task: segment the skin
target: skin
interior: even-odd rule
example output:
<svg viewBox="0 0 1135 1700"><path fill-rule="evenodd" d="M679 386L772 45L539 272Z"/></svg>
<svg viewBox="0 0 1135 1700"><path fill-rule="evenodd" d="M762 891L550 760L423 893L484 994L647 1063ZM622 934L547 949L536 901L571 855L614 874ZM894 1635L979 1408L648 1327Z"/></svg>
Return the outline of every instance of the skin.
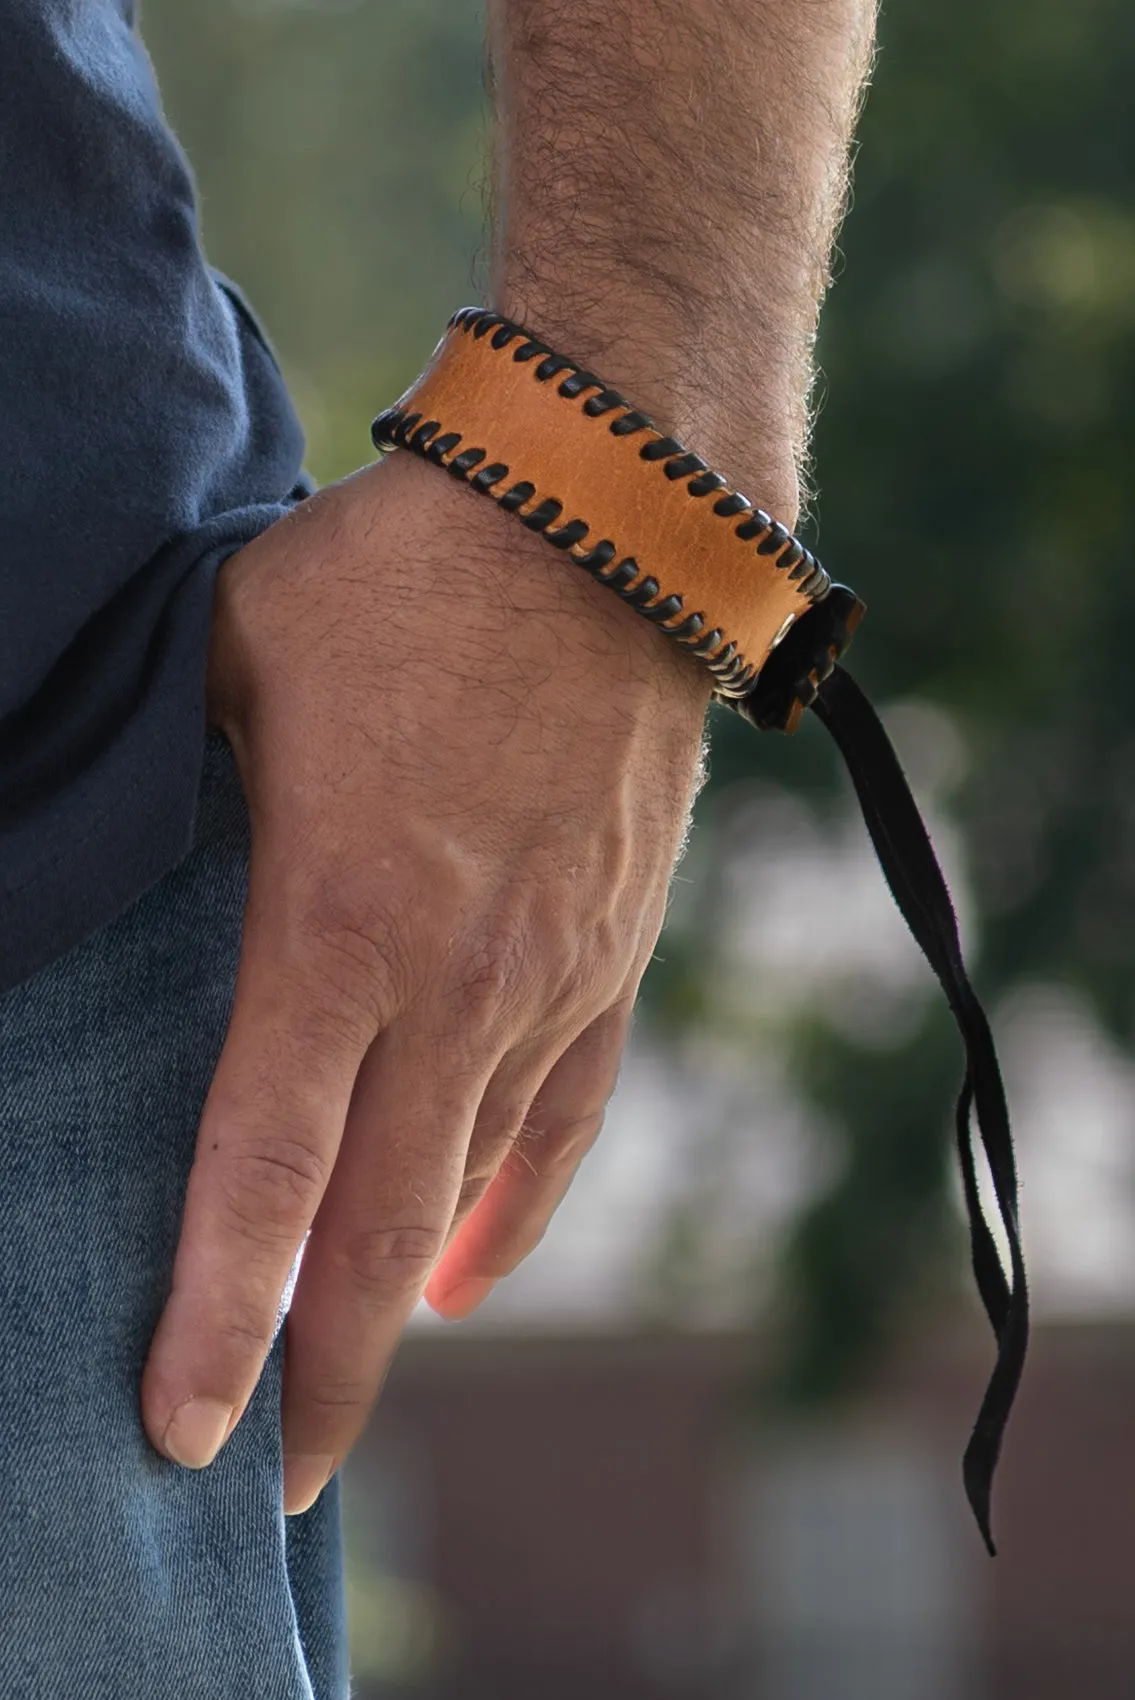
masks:
<svg viewBox="0 0 1135 1700"><path fill-rule="evenodd" d="M361 1432L407 1318L422 1293L443 1316L462 1317L536 1245L603 1121L641 976L655 944L699 777L709 678L643 621L475 493L401 452L316 495L225 564L218 581L208 672L208 713L235 750L253 822L250 886L233 1017L202 1119L171 1290L142 1379L143 1422L155 1448L187 1467L205 1467L241 1418L272 1339L278 1303L297 1251L309 1235L287 1322L284 1395L285 1509L306 1510ZM873 23L871 0L493 0L488 37L494 103L491 302L593 367L790 524L796 516L813 336Z"/></svg>

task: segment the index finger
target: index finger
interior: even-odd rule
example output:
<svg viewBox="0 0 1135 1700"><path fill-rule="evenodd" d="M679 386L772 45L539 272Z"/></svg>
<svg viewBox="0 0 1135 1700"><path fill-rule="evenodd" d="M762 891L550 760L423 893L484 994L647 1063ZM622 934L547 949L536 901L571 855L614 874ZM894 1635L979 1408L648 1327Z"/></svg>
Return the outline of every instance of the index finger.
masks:
<svg viewBox="0 0 1135 1700"><path fill-rule="evenodd" d="M168 1300L155 1333L142 1379L142 1419L153 1446L175 1461L196 1469L208 1464L232 1431L254 1389L273 1339L282 1291L330 1177L358 1070L379 1022L339 993L314 954L271 910L250 900L231 1024L202 1116Z"/></svg>

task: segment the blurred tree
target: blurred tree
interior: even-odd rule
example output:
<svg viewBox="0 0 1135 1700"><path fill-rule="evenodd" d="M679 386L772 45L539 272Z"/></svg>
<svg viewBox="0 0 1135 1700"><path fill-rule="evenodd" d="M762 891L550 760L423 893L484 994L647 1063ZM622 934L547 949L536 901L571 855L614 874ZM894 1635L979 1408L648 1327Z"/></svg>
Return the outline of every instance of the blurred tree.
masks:
<svg viewBox="0 0 1135 1700"><path fill-rule="evenodd" d="M855 205L844 234L846 263L824 320L821 350L827 393L815 440L823 497L812 524L822 558L872 605L853 663L878 700L928 698L952 716L970 760L951 803L969 844L986 994L994 1001L1020 979L1060 979L1081 987L1112 1034L1132 1042L1135 987L1135 673L1128 656L1135 592L1126 557L1135 511L1135 174L1135 12L1121 0L894 1L884 18L879 69L862 130ZM480 241L480 20L469 0L201 0L147 0L144 24L174 121L199 171L210 253L251 291L277 341L308 426L314 471L335 477L368 456L368 419L418 371L450 309L477 289L469 262ZM791 1385L824 1396L850 1383L925 1293L951 1222L945 1098L959 1063L943 1017L933 1013L882 1054L813 1011L799 1009L777 1034L840 1146L829 1187L797 1223L783 1260L792 1328ZM713 779L700 807L707 832L726 817L737 778L753 772L808 799L818 820L833 820L847 801L818 727L791 741L760 740L724 714L716 718ZM714 968L678 916L647 991L656 1023L688 1035L720 1016Z"/></svg>

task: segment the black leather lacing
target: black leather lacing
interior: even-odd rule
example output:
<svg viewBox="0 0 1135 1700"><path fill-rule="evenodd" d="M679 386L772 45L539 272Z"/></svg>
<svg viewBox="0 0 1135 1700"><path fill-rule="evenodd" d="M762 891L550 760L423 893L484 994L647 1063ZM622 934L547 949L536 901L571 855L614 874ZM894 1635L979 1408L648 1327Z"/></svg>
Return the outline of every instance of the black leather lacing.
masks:
<svg viewBox="0 0 1135 1700"><path fill-rule="evenodd" d="M847 640L848 619L858 605L851 592L835 585L829 597L805 614L767 662L752 695L733 706L762 729L790 728L799 703L811 707L837 743L855 788L872 842L895 902L946 993L965 1047L966 1070L956 1109L956 1134L976 1282L997 1342L997 1359L962 1464L966 1493L989 1552L995 1553L990 1520L991 1485L1008 1419L1023 1370L1029 1327L1027 1286L1019 1230L1016 1170L1006 1101L995 1048L985 1013L970 983L961 952L956 919L945 880L894 749L867 697L836 661ZM980 1201L972 1140L971 1115L974 1111L1009 1251L1010 1274L1008 1279Z"/></svg>

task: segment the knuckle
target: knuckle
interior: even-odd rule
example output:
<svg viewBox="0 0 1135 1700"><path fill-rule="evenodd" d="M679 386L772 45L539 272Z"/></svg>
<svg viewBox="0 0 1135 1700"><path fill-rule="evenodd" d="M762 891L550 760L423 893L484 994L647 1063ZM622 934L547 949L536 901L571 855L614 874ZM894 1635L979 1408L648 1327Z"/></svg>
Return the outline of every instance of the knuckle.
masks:
<svg viewBox="0 0 1135 1700"><path fill-rule="evenodd" d="M373 1401L375 1393L374 1385L355 1377L324 1377L315 1386L305 1391L304 1402L312 1415L328 1417L335 1424L345 1413L349 1415L368 1408Z"/></svg>
<svg viewBox="0 0 1135 1700"><path fill-rule="evenodd" d="M470 1213L486 1194L493 1178L492 1174L467 1175L462 1181L454 1211L455 1218L460 1218Z"/></svg>
<svg viewBox="0 0 1135 1700"><path fill-rule="evenodd" d="M606 1107L550 1123L532 1134L532 1145L538 1144L538 1153L533 1157L539 1173L544 1176L554 1177L574 1168L596 1139L602 1127Z"/></svg>
<svg viewBox="0 0 1135 1700"><path fill-rule="evenodd" d="M597 919L589 930L587 964L596 991L607 991L613 982L615 989L623 983L637 943L637 938L630 936L628 927L614 916L606 915Z"/></svg>
<svg viewBox="0 0 1135 1700"><path fill-rule="evenodd" d="M516 1170L522 1166L529 1176L541 1180L554 1181L574 1172L599 1135L605 1118L606 1104L573 1114L541 1119L537 1107L526 1122L505 1161L505 1169Z"/></svg>
<svg viewBox="0 0 1135 1700"><path fill-rule="evenodd" d="M325 1160L307 1144L297 1138L277 1135L242 1144L224 1163L220 1178L220 1193L229 1225L244 1237L273 1246L296 1240L307 1229L329 1177Z"/></svg>
<svg viewBox="0 0 1135 1700"><path fill-rule="evenodd" d="M342 1246L338 1260L354 1287L369 1299L379 1303L391 1303L406 1299L417 1292L427 1279L442 1248L445 1228L414 1224L369 1228L352 1236Z"/></svg>
<svg viewBox="0 0 1135 1700"><path fill-rule="evenodd" d="M527 976L531 951L530 939L519 928L498 926L469 944L456 971L453 997L463 1021L481 1022L513 1004Z"/></svg>
<svg viewBox="0 0 1135 1700"><path fill-rule="evenodd" d="M566 1027L575 1025L581 1015L594 1016L600 1012L611 995L612 983L618 984L622 976L623 940L606 937L605 922L589 920L572 926L555 926L544 934L549 983L546 1020Z"/></svg>
<svg viewBox="0 0 1135 1700"><path fill-rule="evenodd" d="M493 1082L479 1110L467 1159L469 1174L492 1168L519 1135L530 1112L535 1088L528 1082L503 1086Z"/></svg>
<svg viewBox="0 0 1135 1700"><path fill-rule="evenodd" d="M242 1359L255 1359L258 1363L267 1354L275 1333L275 1308L262 1310L250 1301L236 1296L230 1296L217 1320L216 1337L222 1351L227 1347Z"/></svg>
<svg viewBox="0 0 1135 1700"><path fill-rule="evenodd" d="M518 1224L502 1234L493 1248L486 1272L495 1279L501 1279L512 1273L539 1245L547 1232L548 1223L545 1218L538 1221L527 1221Z"/></svg>
<svg viewBox="0 0 1135 1700"><path fill-rule="evenodd" d="M405 923L397 918L397 906L388 901L390 894L376 890L373 874L360 876L340 867L307 886L301 901L297 929L336 1009L351 1013L371 1035L386 1025L407 997L412 956L405 935Z"/></svg>
<svg viewBox="0 0 1135 1700"><path fill-rule="evenodd" d="M378 1012L379 995L376 988L359 983L352 986L326 953L309 954L302 971L295 973L281 989L286 990L290 1007L287 1031L282 1036L280 1066L290 1074L298 1063L310 1075L346 1056L361 1057L383 1024ZM272 1090L272 1082L265 1082L266 1089Z"/></svg>

